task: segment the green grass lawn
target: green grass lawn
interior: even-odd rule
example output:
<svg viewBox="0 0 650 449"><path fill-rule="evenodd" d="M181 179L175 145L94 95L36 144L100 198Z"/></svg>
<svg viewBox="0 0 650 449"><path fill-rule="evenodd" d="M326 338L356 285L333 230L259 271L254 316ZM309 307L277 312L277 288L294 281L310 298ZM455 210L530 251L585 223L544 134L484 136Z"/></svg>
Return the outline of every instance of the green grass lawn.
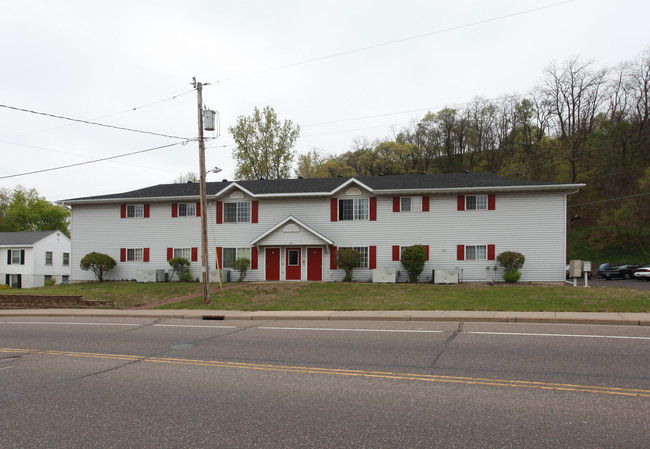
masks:
<svg viewBox="0 0 650 449"><path fill-rule="evenodd" d="M60 285L20 291L11 289L11 293L82 295L88 299L114 300L115 307L124 309L139 306L169 309L191 309L260 311L341 310L468 310L491 311L562 311L607 312L650 312L650 292L639 290L620 288L522 285L442 285L420 284L318 283L257 283L227 284L221 294L218 284L212 284L211 304L203 305L201 284L195 283L161 283L107 282ZM168 302L181 297L189 298Z"/></svg>

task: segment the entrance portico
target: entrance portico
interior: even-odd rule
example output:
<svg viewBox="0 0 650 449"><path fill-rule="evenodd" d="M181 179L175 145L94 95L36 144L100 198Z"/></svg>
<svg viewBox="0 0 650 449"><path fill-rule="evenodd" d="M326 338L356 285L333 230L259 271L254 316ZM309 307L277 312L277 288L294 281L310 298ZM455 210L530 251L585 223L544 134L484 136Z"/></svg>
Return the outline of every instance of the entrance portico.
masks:
<svg viewBox="0 0 650 449"><path fill-rule="evenodd" d="M250 243L259 249L257 253L264 256L264 279L269 281L273 280L318 281L323 281L323 258L328 255L334 242L299 220L292 216L288 217L269 229Z"/></svg>

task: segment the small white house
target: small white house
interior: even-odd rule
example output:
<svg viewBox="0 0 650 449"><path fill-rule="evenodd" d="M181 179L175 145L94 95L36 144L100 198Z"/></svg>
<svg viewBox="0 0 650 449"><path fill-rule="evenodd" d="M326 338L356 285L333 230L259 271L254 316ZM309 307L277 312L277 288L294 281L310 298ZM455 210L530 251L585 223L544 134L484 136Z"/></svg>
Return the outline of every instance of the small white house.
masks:
<svg viewBox="0 0 650 449"><path fill-rule="evenodd" d="M398 283L407 280L400 261L402 251L410 245L423 245L428 257L420 281L426 282L450 279L457 282L483 282L502 281L503 270L495 259L500 252L520 251L526 258L521 281L562 282L565 277L567 196L585 185L506 179L490 173L458 173L453 174L417 175L213 182L207 184L207 210L200 210L198 183L156 185L128 192L61 201L72 210L72 281L94 280L92 273L79 269L80 258L92 251L106 253L117 261L117 267L108 274L108 279L137 279L139 271L157 272L170 269L168 259L180 256L188 258L193 278L201 278L201 215L206 215L210 269L231 268L235 259L246 256L251 262L246 281L342 281L344 272L335 265L336 249L353 247L363 256L352 278L364 282L385 278L388 273L398 273Z"/></svg>
<svg viewBox="0 0 650 449"><path fill-rule="evenodd" d="M15 288L28 288L44 286L48 280L54 279L56 283L69 282L71 274L71 242L69 238L57 229L50 231L20 232L0 232L0 284L5 284Z"/></svg>

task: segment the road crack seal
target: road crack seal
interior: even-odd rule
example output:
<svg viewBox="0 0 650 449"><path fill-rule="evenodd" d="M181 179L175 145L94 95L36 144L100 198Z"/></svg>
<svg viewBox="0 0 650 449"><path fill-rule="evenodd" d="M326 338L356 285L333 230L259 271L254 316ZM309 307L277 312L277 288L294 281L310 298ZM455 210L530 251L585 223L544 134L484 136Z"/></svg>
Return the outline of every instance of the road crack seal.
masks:
<svg viewBox="0 0 650 449"><path fill-rule="evenodd" d="M447 350L450 343L454 341L458 334L462 333L463 324L465 323L461 322L458 327L458 328L446 341L443 348L442 349L436 356L432 362L429 366L429 368L433 368L436 364L440 358Z"/></svg>

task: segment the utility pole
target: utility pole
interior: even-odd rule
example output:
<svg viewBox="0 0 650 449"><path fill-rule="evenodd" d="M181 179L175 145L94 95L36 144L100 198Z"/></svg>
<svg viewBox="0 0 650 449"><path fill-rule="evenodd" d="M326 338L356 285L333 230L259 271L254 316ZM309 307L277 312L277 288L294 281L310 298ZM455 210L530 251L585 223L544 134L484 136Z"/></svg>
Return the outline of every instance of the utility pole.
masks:
<svg viewBox="0 0 650 449"><path fill-rule="evenodd" d="M198 132L199 154L200 190L201 222L202 273L203 299L204 304L210 304L209 289L209 272L208 249L207 218L206 172L205 163L205 154L203 116L203 111L202 88L204 84L196 81L193 77L193 84L197 91L198 107Z"/></svg>

